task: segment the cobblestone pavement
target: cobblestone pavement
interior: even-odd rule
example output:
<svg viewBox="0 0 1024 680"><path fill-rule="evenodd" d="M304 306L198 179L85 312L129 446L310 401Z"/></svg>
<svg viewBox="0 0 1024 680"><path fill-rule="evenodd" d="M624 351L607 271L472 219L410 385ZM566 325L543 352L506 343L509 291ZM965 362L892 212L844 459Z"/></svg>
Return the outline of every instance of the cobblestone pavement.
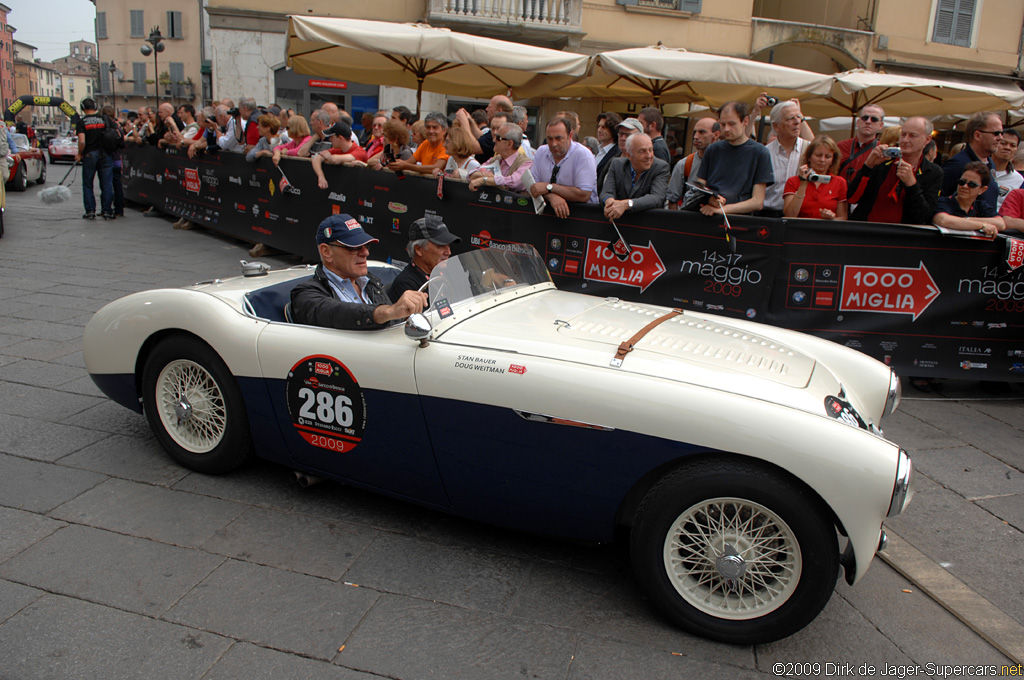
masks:
<svg viewBox="0 0 1024 680"><path fill-rule="evenodd" d="M274 678L595 678L761 677L773 675L775 663L807 663L852 665L1008 664L1004 656L880 559L855 589L841 581L824 613L809 628L781 642L754 647L720 645L681 633L656 615L638 592L621 546L587 547L499 530L331 483L303 489L293 483L288 469L260 462L222 478L195 474L173 464L156 444L144 418L108 401L87 378L81 351L81 331L93 312L126 292L234 275L248 245L201 230L175 231L169 217L147 218L130 206L127 217L111 222L81 220L80 195L65 204L43 205L35 186L23 194L8 194L7 234L0 241L0 678ZM905 515L890 523L899 536L1015 620L1024 624L1024 533L1024 389L993 396L966 382L949 384L929 395L911 393L887 432L910 451L921 474L916 498ZM268 257L274 267L294 264L288 257Z"/></svg>

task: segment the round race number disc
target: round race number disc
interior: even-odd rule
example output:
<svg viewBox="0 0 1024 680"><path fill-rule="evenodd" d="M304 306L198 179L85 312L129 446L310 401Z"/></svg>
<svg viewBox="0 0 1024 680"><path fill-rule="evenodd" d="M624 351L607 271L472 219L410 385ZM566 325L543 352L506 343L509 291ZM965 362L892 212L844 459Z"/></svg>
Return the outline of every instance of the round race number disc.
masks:
<svg viewBox="0 0 1024 680"><path fill-rule="evenodd" d="M295 429L312 446L340 453L347 453L354 449L361 440L365 429L366 409L364 396L355 378L346 366L335 358L326 356L310 356L299 361L289 372L286 383L287 407Z"/></svg>

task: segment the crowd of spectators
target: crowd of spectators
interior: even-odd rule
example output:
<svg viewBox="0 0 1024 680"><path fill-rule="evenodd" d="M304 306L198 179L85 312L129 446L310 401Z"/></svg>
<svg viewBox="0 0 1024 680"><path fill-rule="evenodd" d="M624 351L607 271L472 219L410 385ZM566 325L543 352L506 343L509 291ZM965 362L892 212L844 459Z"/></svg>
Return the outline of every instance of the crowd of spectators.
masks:
<svg viewBox="0 0 1024 680"><path fill-rule="evenodd" d="M459 109L453 116L431 111L420 120L406 106L362 114L362 134L354 133L352 116L329 101L306 117L278 106L260 107L253 98L227 99L197 112L191 105L143 107L122 121L128 143L182 148L191 157L201 153L243 153L250 162L269 156L276 165L283 156L310 159L320 189L329 189L323 164L340 164L462 180L474 191L489 185L530 194L539 205L550 204L556 217L568 217L573 203L601 203L608 219L652 208L779 217L938 225L949 229L980 230L987 234L1024 227L1024 154L1017 131L1004 129L999 115L981 111L967 121L963 145L939 166L931 121L917 116L887 128L884 109L875 103L865 106L856 117L854 136L843 140L811 133L797 99L770 104L765 93L752 106L740 101L726 102L716 114L693 121L692 154L672 156L661 111L650 106L629 119L608 111L596 116L596 137L581 137L581 123L575 111L559 111L545 123L544 145L534 150L525 131L530 122L526 110L500 94L478 110ZM754 138L754 122L766 114L772 127L766 144Z"/></svg>

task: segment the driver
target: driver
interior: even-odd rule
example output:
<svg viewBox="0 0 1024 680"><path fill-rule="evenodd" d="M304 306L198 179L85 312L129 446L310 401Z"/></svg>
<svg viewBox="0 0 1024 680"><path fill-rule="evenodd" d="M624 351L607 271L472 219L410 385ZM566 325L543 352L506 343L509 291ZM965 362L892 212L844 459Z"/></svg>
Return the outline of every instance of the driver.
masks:
<svg viewBox="0 0 1024 680"><path fill-rule="evenodd" d="M409 241L406 247L411 263L397 275L388 292L391 299L398 299L405 291L421 289L428 279L433 268L439 263L449 258L451 254L451 244L458 243L462 240L450 232L440 217L433 215L427 215L411 223L409 231Z"/></svg>
<svg viewBox="0 0 1024 680"><path fill-rule="evenodd" d="M322 221L317 232L316 241L321 260L312 277L296 286L291 293L291 313L295 323L349 330L370 330L384 327L390 321L423 311L427 303L427 293L410 290L404 292L394 304L383 290L380 280L367 270L368 245L379 241L364 231L357 221L348 214L331 215Z"/></svg>

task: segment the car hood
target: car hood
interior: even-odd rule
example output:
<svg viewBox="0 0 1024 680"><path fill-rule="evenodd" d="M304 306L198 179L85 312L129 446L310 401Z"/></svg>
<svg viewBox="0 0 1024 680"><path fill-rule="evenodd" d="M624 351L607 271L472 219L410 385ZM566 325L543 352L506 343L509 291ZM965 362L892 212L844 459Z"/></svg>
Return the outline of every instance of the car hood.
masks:
<svg viewBox="0 0 1024 680"><path fill-rule="evenodd" d="M838 392L840 384L828 371L816 370L818 362L789 338L784 342L773 336L774 328L766 326L750 329L748 324L733 324L727 319L686 312L664 322L645 335L617 368L610 365L618 346L660 315L668 312L667 308L553 290L548 290L494 307L443 329L436 337L437 341L562 360L614 372L618 371L695 384L780 401L780 392L807 392L810 387L813 395L781 399L802 402L801 408L821 411L821 397Z"/></svg>

